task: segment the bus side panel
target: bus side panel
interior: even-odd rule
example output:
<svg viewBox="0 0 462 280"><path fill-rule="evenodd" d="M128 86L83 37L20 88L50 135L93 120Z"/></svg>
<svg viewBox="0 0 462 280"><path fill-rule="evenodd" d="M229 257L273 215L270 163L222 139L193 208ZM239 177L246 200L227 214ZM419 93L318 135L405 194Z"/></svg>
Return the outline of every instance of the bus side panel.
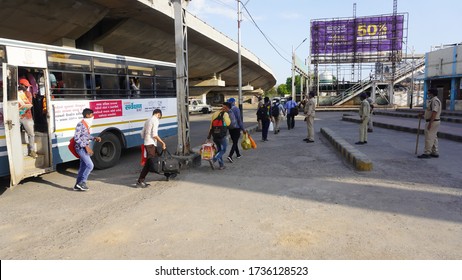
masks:
<svg viewBox="0 0 462 280"><path fill-rule="evenodd" d="M98 136L112 130L121 132L125 140L125 147L128 148L139 146L143 143L140 133L146 120L151 117L154 109L159 107L163 112L163 117L160 121L159 132L159 136L163 138L176 135L178 126L176 98L159 98L155 99L143 99L85 100L72 100L52 101L54 112L54 121L56 125L56 130L53 136L52 142L53 152L53 165L77 159L68 150L69 139L73 137L76 124L82 119L81 111L85 108L90 108L94 110L95 119L91 130L92 136Z"/></svg>

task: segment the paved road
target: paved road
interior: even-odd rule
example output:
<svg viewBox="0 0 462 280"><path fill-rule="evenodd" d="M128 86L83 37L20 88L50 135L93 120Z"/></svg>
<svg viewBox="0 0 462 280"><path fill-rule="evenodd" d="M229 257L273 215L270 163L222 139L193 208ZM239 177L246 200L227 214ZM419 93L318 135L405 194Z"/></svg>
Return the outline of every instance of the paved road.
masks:
<svg viewBox="0 0 462 280"><path fill-rule="evenodd" d="M77 164L62 165L58 171L25 182L16 189L5 191L0 197L0 259L462 259L462 181L460 151L462 143L441 139L441 158L422 160L414 156L415 134L378 128L369 137L369 144L357 147L372 159L374 166L371 172L356 172L318 132L314 144L303 143L306 132L302 117L298 117L296 129L287 131L284 126L279 135L270 135L269 142L258 142L258 149L243 151L243 157L232 164L227 163L224 171L212 171L208 165L183 171L176 180L167 182L161 176L149 175L153 187L145 189L132 188L140 170L138 149L127 150L118 166L107 170L95 170L90 177L90 191L85 193L72 191ZM318 111L315 123L316 131L326 126L351 143L357 142L358 124L341 121L342 113ZM207 124L205 116L196 116L201 119ZM256 140L260 140L259 134L253 134Z"/></svg>

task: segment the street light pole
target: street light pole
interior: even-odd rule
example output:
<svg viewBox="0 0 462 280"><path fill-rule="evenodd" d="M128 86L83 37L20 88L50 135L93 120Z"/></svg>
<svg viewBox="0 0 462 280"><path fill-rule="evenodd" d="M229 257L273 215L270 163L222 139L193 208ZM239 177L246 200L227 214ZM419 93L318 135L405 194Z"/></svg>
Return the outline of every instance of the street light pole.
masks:
<svg viewBox="0 0 462 280"><path fill-rule="evenodd" d="M177 100L178 130L178 134L177 155L183 156L190 154L190 127L188 109L189 86L188 79L189 78L188 71L188 53L187 48L188 42L187 37L186 10L185 8L189 0L173 0L174 14L175 40L176 68L176 78Z"/></svg>
<svg viewBox="0 0 462 280"><path fill-rule="evenodd" d="M411 63L412 67L411 78L411 87L410 104L410 109L414 108L413 107L413 103L414 87L414 70L415 66L414 61L414 48L413 46L411 52L412 58Z"/></svg>
<svg viewBox="0 0 462 280"><path fill-rule="evenodd" d="M243 119L243 109L242 82L242 75L241 54L241 39L240 24L242 20L241 7L241 1L237 0L238 18L238 104L241 115L241 122Z"/></svg>
<svg viewBox="0 0 462 280"><path fill-rule="evenodd" d="M292 45L292 81L291 85L292 91L292 100L296 101L295 90L295 66L296 68L295 62L296 64L295 57L295 51L308 39L306 38L294 49Z"/></svg>

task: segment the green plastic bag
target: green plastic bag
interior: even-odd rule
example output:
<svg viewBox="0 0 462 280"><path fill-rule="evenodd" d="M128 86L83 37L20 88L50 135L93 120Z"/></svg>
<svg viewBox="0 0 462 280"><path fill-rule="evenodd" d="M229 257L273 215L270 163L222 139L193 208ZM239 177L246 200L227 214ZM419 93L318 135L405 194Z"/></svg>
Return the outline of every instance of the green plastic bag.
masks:
<svg viewBox="0 0 462 280"><path fill-rule="evenodd" d="M249 140L248 133L244 133L243 135L243 139L242 140L241 145L244 150L247 150L252 148L250 138Z"/></svg>

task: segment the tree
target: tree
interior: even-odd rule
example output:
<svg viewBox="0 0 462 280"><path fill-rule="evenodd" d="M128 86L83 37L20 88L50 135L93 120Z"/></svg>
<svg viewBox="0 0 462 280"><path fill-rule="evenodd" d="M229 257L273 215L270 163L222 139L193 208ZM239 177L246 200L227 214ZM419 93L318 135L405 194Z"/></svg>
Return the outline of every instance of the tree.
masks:
<svg viewBox="0 0 462 280"><path fill-rule="evenodd" d="M300 94L300 75L296 75L295 78L295 84L294 82L295 87L295 91L296 95ZM288 77L285 84L288 91L288 94L291 94L292 92L292 78L290 77Z"/></svg>
<svg viewBox="0 0 462 280"><path fill-rule="evenodd" d="M280 84L277 88L277 92L279 96L283 96L290 95L290 91L288 89L286 84Z"/></svg>
<svg viewBox="0 0 462 280"><path fill-rule="evenodd" d="M265 97L266 96L270 98L276 96L278 96L278 92L276 90L274 86L273 88L270 88L272 89L266 91L265 93Z"/></svg>

